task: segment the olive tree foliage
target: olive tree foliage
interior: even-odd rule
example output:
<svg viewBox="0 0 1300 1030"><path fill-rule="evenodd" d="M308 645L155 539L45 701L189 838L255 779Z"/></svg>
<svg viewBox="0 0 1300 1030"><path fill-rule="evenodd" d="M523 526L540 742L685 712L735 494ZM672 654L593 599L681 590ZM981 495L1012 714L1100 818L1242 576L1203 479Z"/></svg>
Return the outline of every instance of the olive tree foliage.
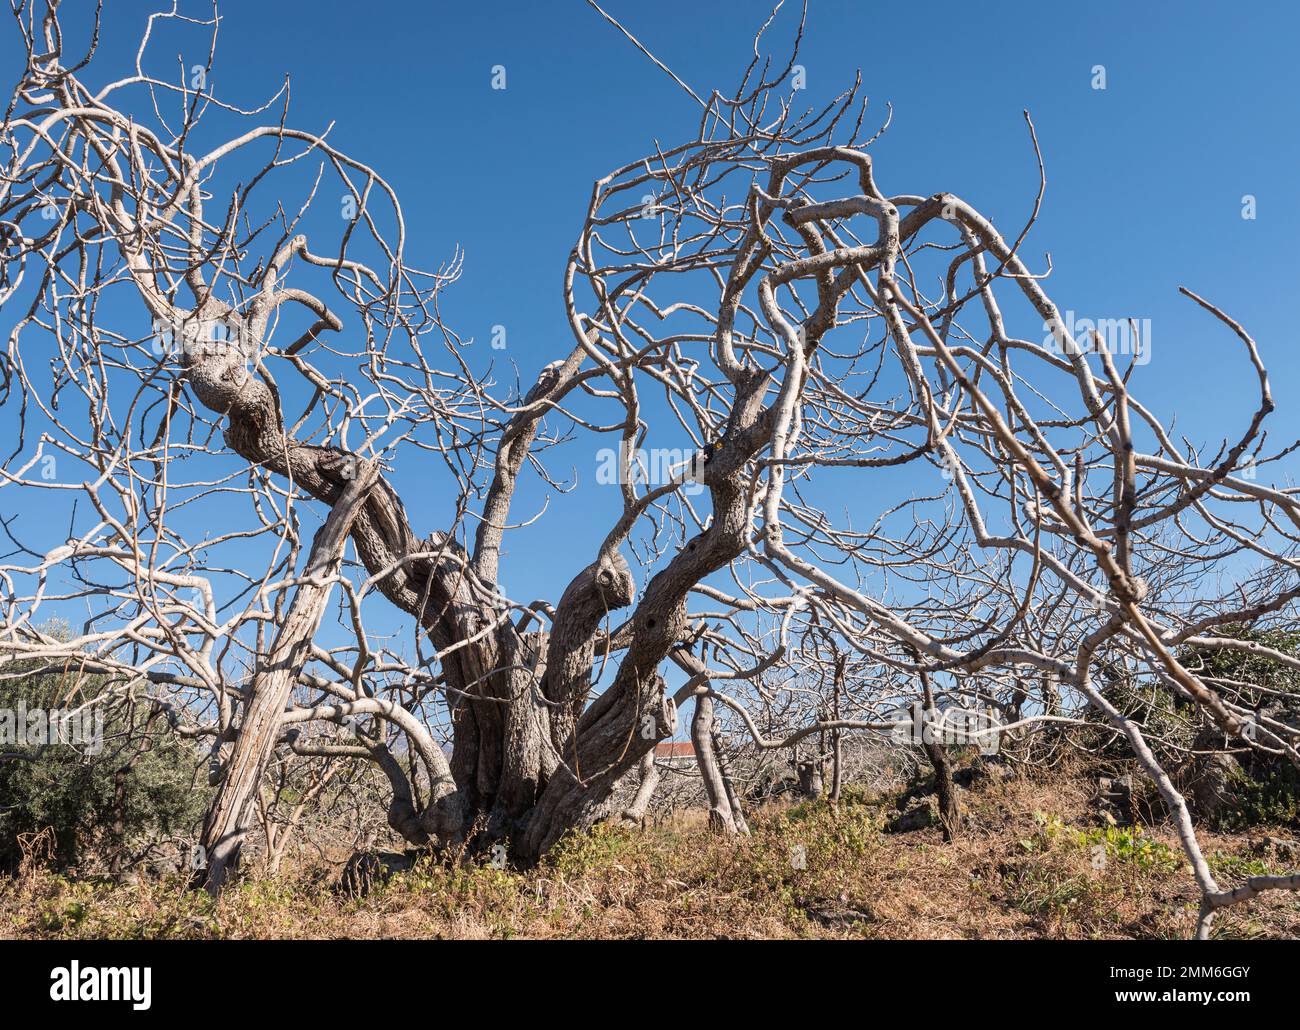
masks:
<svg viewBox="0 0 1300 1030"><path fill-rule="evenodd" d="M1214 880L1182 798L1137 725L1106 699L1105 670L1141 668L1245 746L1296 759L1296 728L1264 719L1178 662L1179 649L1241 648L1218 627L1285 617L1295 599L1300 507L1292 491L1266 484L1262 425L1274 407L1259 347L1214 301L1183 291L1259 379L1258 405L1217 451L1176 440L1130 390L1133 367L1065 323L1022 247L1039 204L1012 240L958 193L896 194L879 185L858 83L823 107L803 110L794 63L754 57L735 91L700 96L697 130L597 179L561 276L570 342L515 392L498 387L438 312L459 263L422 271L411 264L400 202L381 174L314 132L292 127L285 89L257 110L240 110L213 95L215 22L168 11L148 18L136 65L93 89L85 78L95 47L72 52L55 2L15 8L28 56L0 127L0 293L6 317L5 406L22 424L0 476L7 510L37 507L51 491L79 498L65 541L51 548L16 547L0 568L2 661L77 666L107 678L121 697L146 698L210 756L217 793L205 832L213 887L235 859L267 761L282 751L375 762L390 782L389 824L413 843L505 845L523 861L611 813L613 790L676 725L678 707L694 698L694 735L717 827L744 832L710 748L719 719L768 750L829 733L890 729L900 700L994 705L1018 723L1070 719L1080 703L1095 705L1125 738L1164 796L1203 895L1202 934L1216 909L1300 877L1256 877L1231 889ZM511 598L503 588L506 533L537 514L513 510L522 477L550 479L545 452L568 438L617 453L617 507L603 535L577 542L573 571L543 599ZM148 70L153 34L182 27L212 39L177 82ZM447 513L439 526L405 506L394 482L413 468ZM39 631L40 607L73 600L90 614L67 642ZM415 630L409 649L369 634L367 612L386 602ZM691 456L655 477L636 474L646 447L686 441ZM844 662L835 712L806 682L822 661ZM330 599L342 614L322 634ZM576 491L596 490L580 466Z"/></svg>

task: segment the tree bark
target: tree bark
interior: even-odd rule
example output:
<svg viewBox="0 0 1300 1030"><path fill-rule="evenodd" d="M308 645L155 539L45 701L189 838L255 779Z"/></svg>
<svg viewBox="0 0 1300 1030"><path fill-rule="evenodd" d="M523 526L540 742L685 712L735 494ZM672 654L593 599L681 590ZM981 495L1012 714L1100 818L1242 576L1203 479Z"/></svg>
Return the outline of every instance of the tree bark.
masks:
<svg viewBox="0 0 1300 1030"><path fill-rule="evenodd" d="M800 759L796 758L795 763L801 797L809 799L815 799L821 796L824 786L820 756L814 759Z"/></svg>
<svg viewBox="0 0 1300 1030"><path fill-rule="evenodd" d="M230 759L206 820L202 840L206 860L205 887L212 895L220 891L238 861L251 816L251 805L277 741L283 713L310 652L310 646L324 612L352 523L374 480L375 468L368 463L358 463L356 474L343 491L320 530L316 533L304 573L265 664L255 673Z"/></svg>
<svg viewBox="0 0 1300 1030"><path fill-rule="evenodd" d="M706 694L696 696L691 732L696 758L709 806L709 826L714 832L730 835L738 833L721 770L713 748L714 708L712 697Z"/></svg>
<svg viewBox="0 0 1300 1030"><path fill-rule="evenodd" d="M928 675L923 671L921 677L924 695L923 747L932 766L939 809L939 815L944 842L951 842L959 832L961 818L956 786L953 779L951 759L943 742L934 740L931 730L931 719L937 712Z"/></svg>
<svg viewBox="0 0 1300 1030"><path fill-rule="evenodd" d="M621 812L621 819L625 822L634 824L644 829L646 817L649 805L661 779L661 775L655 761L654 751L648 751L640 762L640 783L631 804Z"/></svg>
<svg viewBox="0 0 1300 1030"><path fill-rule="evenodd" d="M712 729L712 739L713 751L731 814L737 833L748 836L749 830L731 772L730 765L716 717Z"/></svg>

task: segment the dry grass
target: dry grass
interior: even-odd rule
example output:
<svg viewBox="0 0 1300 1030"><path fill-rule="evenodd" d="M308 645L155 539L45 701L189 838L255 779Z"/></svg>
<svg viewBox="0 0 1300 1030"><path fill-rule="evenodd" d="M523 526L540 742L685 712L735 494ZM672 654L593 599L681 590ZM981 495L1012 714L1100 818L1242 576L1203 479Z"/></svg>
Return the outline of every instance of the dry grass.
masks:
<svg viewBox="0 0 1300 1030"><path fill-rule="evenodd" d="M1194 890L1171 833L1161 827L1107 833L1088 808L1089 780L1061 776L988 784L963 796L970 824L962 840L945 846L935 828L896 835L881 832L895 797L853 796L835 813L824 803L766 808L752 814L753 837L735 844L710 836L700 818L686 817L645 833L611 828L568 840L539 867L524 872L425 861L359 900L330 889L326 870L240 883L215 903L173 880L130 886L73 881L36 868L0 882L0 937L123 938L1033 938L1186 938L1193 924ZM1234 910L1219 920L1217 934L1227 937L1294 937L1300 934L1300 898L1281 892ZM1202 835L1224 882L1278 868L1261 831L1247 835Z"/></svg>

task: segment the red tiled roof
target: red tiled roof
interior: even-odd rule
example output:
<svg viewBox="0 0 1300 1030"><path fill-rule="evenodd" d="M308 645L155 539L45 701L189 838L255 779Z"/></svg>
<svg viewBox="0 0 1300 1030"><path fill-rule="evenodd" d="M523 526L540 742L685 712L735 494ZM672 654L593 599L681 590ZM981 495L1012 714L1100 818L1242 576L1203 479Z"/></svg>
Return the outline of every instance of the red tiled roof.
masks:
<svg viewBox="0 0 1300 1030"><path fill-rule="evenodd" d="M662 759L679 758L694 758L694 750L693 743L689 741L664 741L656 744L655 756Z"/></svg>

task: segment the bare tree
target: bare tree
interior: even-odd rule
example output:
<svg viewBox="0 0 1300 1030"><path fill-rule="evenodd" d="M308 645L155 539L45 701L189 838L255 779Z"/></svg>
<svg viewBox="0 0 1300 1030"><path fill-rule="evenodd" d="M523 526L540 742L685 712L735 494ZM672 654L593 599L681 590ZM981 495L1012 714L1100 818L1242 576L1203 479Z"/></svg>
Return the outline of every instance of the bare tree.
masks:
<svg viewBox="0 0 1300 1030"><path fill-rule="evenodd" d="M35 506L40 491L79 495L65 543L40 551L21 544L2 566L4 662L79 667L113 678L117 697L145 697L207 750L220 791L208 823L209 886L218 888L251 820L255 789L275 748L375 762L391 783L388 822L413 843L508 844L525 861L610 813L614 787L675 729L677 706L695 698L696 742L718 827L744 827L712 754L720 715L770 750L853 729L889 730L891 707L928 689L973 704L1017 705L1018 724L1071 719L1069 697L1095 705L1127 740L1166 800L1203 897L1202 935L1216 909L1300 877L1256 877L1227 890L1210 873L1183 800L1136 723L1108 699L1098 671L1118 662L1141 667L1246 746L1296 758L1296 728L1255 714L1181 665L1177 650L1242 647L1218 627L1280 617L1293 605L1300 509L1294 491L1261 483L1263 421L1274 408L1260 351L1246 331L1208 299L1182 291L1237 341L1259 380L1259 403L1239 435L1212 454L1176 441L1137 398L1101 334L1075 337L1020 251L1039 208L1012 242L958 194L890 194L878 187L857 84L822 108L800 113L785 65L754 57L735 92L701 97L698 132L597 179L563 278L572 346L516 393L499 391L437 312L458 264L424 273L408 265L401 205L383 177L315 133L290 127L286 92L251 112L218 101L209 87L216 23L167 12L149 18L134 70L95 91L80 78L95 49L74 56L55 2L15 10L28 58L2 121L0 298L15 315L6 346L5 400L21 427L0 482ZM606 442L622 510L552 600L512 600L500 586L503 545L521 475L549 477L542 456L570 436ZM838 719L801 687L792 649L814 621L876 679L842 685ZM163 21L213 35L206 62L177 84L147 71L150 37ZM440 528L413 528L394 482L406 466L442 467L448 518ZM362 604L376 592L411 621L414 653L371 639ZM41 606L88 604L86 623L65 642L41 630ZM803 723L773 736L753 714L775 706ZM302 522L328 513L300 573ZM923 497L896 487L904 466L935 487ZM311 203L341 193L343 218L330 222ZM1003 313L1007 296L1033 328L1019 336ZM343 613L326 635L317 627L332 595ZM300 731L319 722L339 728L329 741Z"/></svg>

